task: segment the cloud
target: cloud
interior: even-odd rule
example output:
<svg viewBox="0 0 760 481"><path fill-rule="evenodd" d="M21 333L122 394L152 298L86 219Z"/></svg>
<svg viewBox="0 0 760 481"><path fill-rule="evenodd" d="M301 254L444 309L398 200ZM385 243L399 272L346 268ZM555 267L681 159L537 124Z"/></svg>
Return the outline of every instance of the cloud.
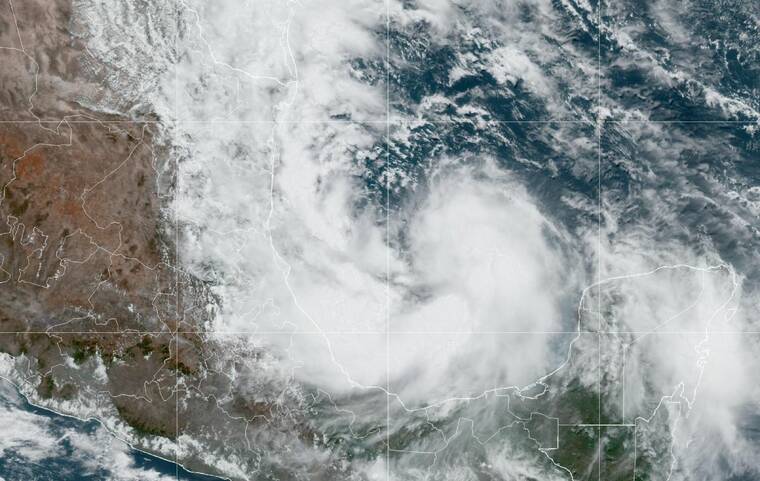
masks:
<svg viewBox="0 0 760 481"><path fill-rule="evenodd" d="M469 385L464 391L492 388L494 382L524 383L545 368L548 348L545 331L568 329L560 315L560 299L577 286L570 267L576 263L555 247L565 241L561 232L542 215L524 188L488 160L465 167L444 160L419 201L409 202L401 217L410 219L404 227L389 224L371 210L355 205L364 190L355 167L356 152L371 152L379 132L357 125L311 124L307 127L282 127L283 146L275 154L250 139L247 129L228 129L209 135L205 129L194 131L188 144L192 160L185 164L185 191L176 204L182 219L189 224L183 257L190 270L212 281L224 304L216 329L258 331L262 339L296 365L299 378L333 391L386 384L386 322L393 333L389 376L400 379L415 370L425 386L434 385L448 363L471 362L477 352L484 367L507 351L512 361L503 372L487 374L493 379ZM467 336L472 331L529 331L529 336L507 335L495 342L483 336ZM440 349L450 341L445 336L423 339L428 331L453 332L456 349ZM406 239L396 249L383 243L388 233ZM440 385L440 394L457 392L458 378L451 378L451 385ZM420 366L431 366L429 356L436 355L439 365L419 373ZM239 143L243 147L232 153L222 143ZM422 388L414 397L436 397ZM266 170L276 161L274 181Z"/></svg>
<svg viewBox="0 0 760 481"><path fill-rule="evenodd" d="M46 419L18 409L16 403L20 402L18 394L4 381L0 381L0 395L2 395L2 405L0 405L0 424L6 427L0 440L0 449L4 455L9 455L11 452L34 463L39 462L50 456L58 447L57 439L51 436L49 423Z"/></svg>
<svg viewBox="0 0 760 481"><path fill-rule="evenodd" d="M4 426L3 434L0 438L0 458L7 458L18 467L13 470L23 470L25 466L33 470L42 469L46 471L52 466L57 466L64 460L67 466L75 465L78 475L87 474L95 476L102 476L114 481L169 481L175 477L162 474L151 468L138 467L133 456L133 452L126 443L115 438L99 424L93 428L80 422L52 414L44 415L27 409L25 402L9 382L0 381L0 424ZM59 476L67 476L64 469Z"/></svg>
<svg viewBox="0 0 760 481"><path fill-rule="evenodd" d="M539 211L524 189L512 179L485 163L483 169L473 166L435 173L427 197L410 217L408 228L409 247L406 255L408 270L397 274L403 280L404 288L396 297L403 302L393 308L391 326L398 334L392 337L393 375L403 377L406 373L416 371L415 392L404 393L415 398L471 394L500 386L530 383L547 368L552 332L569 329L560 314L562 294L578 281L568 276L573 260L565 258L550 241L558 239L556 228Z"/></svg>
<svg viewBox="0 0 760 481"><path fill-rule="evenodd" d="M666 124L637 125L609 142L614 155L608 164L624 180L603 185L603 237L574 238L558 225L523 185L484 155L458 159L434 154L428 161L425 181L406 176L416 195L386 209L382 191L395 166L386 165L385 3L366 0L243 3L231 0L210 4L188 0L182 3L182 53L174 73L171 52L141 63L150 42L129 18L113 18L114 4L83 12L93 26L90 48L110 62L117 31L131 31L135 56L114 66L142 83L126 92L136 99L147 89L154 110L164 118L182 117L170 140L181 154L177 195L172 206L183 226L180 257L186 270L207 282L220 300L219 317L207 329L250 332L252 342L266 347L301 386L329 391L341 403L358 393L392 391L395 410L441 402L447 430L460 427L453 397L471 397L496 387L527 384L556 367L569 339L551 333L576 327L565 302L591 283L586 268L600 261L602 282L586 299L588 311L601 316L611 340L605 344L605 374L616 383L608 393L626 401L609 401L630 422L649 424L656 435L673 440L674 477L718 479L726 462L734 470L757 469L755 448L741 429L747 407L759 399L751 383L758 345L727 330L750 324L742 266L728 264L708 238L689 236L688 200L720 210L732 206L714 193L724 187L706 166L683 165L683 153L709 151L693 133L666 132ZM429 0L389 4L395 27L429 24L424 41L456 50L449 81L485 69L503 84L522 81L554 117L563 117L572 100L596 98L597 51L586 52L557 26L561 16L549 2L522 3ZM683 84L690 76L654 63L634 28L617 30L613 39L663 85ZM495 473L531 473L531 465L496 450L487 453ZM473 430L491 422L504 406L478 398ZM706 102L735 113L747 110L740 100L723 96L706 86ZM579 153L587 147L578 139L575 180L592 179L597 165ZM562 2L583 31L592 12L590 4ZM749 232L736 216L725 214L729 243ZM482 58L456 49L466 40L490 52ZM96 452L89 439L69 434L83 452ZM364 467L371 475L382 475L387 467L380 459ZM419 103L455 104L438 91ZM129 459L118 449L107 454L126 471ZM41 449L18 435L17 444L38 457ZM676 25L669 9L657 9L661 23ZM566 200L594 214L586 196ZM438 431L419 443L422 449L439 442ZM652 418L666 399L669 419ZM365 408L367 416L383 417L374 404ZM710 158L729 157L728 149L717 149ZM152 64L151 74L142 79L143 63ZM399 66L424 69L398 57ZM477 103L460 111L484 112ZM470 468L459 466L455 473L467 477ZM472 437L463 436L461 446L472 447ZM682 172L707 172L692 180ZM591 371L579 373L584 380L597 377ZM613 112L619 99L607 99ZM597 300L605 309L594 313Z"/></svg>
<svg viewBox="0 0 760 481"><path fill-rule="evenodd" d="M168 481L176 478L172 475L160 473L154 469L138 467L135 462L131 449L123 442L116 439L103 428L99 426L93 433L85 433L71 430L67 432L66 437L74 450L75 455L90 472L106 471L109 478L114 481Z"/></svg>
<svg viewBox="0 0 760 481"><path fill-rule="evenodd" d="M753 321L744 307L748 302L744 276L734 267L722 260L716 251L699 244L687 245L681 240L653 234L647 223L629 223L623 228L613 221L604 237L616 241L603 245L601 256L606 279L598 291L603 309L603 328L609 332L603 344L604 370L607 381L605 404L615 418L638 425L638 446L650 445L659 454L661 466L672 479L716 479L759 472L750 431L759 392L752 387L751 374L757 367L757 344L743 333ZM657 216L672 216L669 193L664 190L661 196L652 199ZM587 305L594 310L599 296L591 293ZM669 223L674 229L681 225L675 217ZM685 193L693 188L686 183L680 190Z"/></svg>

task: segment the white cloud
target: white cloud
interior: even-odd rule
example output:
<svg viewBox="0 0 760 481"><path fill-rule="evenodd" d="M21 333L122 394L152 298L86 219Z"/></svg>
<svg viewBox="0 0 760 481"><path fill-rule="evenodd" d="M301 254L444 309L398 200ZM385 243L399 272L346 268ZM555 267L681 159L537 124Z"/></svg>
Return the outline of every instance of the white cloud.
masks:
<svg viewBox="0 0 760 481"><path fill-rule="evenodd" d="M579 286L570 273L579 260L566 258L553 246L566 242L556 227L543 217L523 188L488 161L462 168L444 160L429 186L428 196L402 214L410 220L402 232L409 244L402 251L385 246L386 220L374 218L374 212L355 208L363 189L357 173L355 152L370 152L379 133L367 127L311 123L307 126L280 126L281 148L274 153L261 146L263 134L254 132L252 142L247 128L230 129L209 135L205 129L192 132L185 194L176 203L183 219L192 223L182 257L191 269L202 274L204 266L213 266L213 280L224 304L217 329L260 331L262 340L295 364L298 378L333 391L385 384L387 363L391 378L405 379L413 372L420 390L403 393L419 401L489 389L496 383L517 384L533 381L546 367L550 339L543 332L564 329L559 310L560 298ZM457 363L474 363L477 356L485 378L460 379ZM482 335L467 335L472 331L528 331L535 334L506 335L496 340ZM393 334L388 364L385 331L389 315ZM238 156L226 149L218 140L244 145ZM431 331L454 331L450 339L445 335L425 337ZM269 171L274 159L276 170L272 192ZM506 366L488 373L489 364ZM392 279L386 282L386 261ZM290 337L291 331L311 333Z"/></svg>
<svg viewBox="0 0 760 481"><path fill-rule="evenodd" d="M543 73L539 66L532 62L530 58L524 53L511 47L502 47L493 51L490 56L491 62L489 66L489 70L496 80L501 83L509 82L514 84L519 80L523 80L526 82L528 89L534 93L543 97L551 95L553 88L549 80Z"/></svg>
<svg viewBox="0 0 760 481"><path fill-rule="evenodd" d="M9 382L0 380L0 423L3 427L3 433L0 437L0 455L7 456L13 453L20 458L21 462L44 465L47 460L66 456L69 463L78 463L82 473L91 474L106 472L112 481L167 481L175 479L150 468L143 469L136 465L131 450L127 444L113 437L106 429L99 425L92 431L85 431L83 427L77 428L80 423L63 417L56 419L54 414L49 417L25 409L23 400ZM71 457L67 454L67 443L73 450Z"/></svg>
<svg viewBox="0 0 760 481"><path fill-rule="evenodd" d="M180 164L179 194L173 206L184 226L181 258L190 271L213 284L223 308L212 329L259 331L255 338L281 357L299 381L339 394L391 380L401 399L419 405L529 381L553 369L550 331L569 328L558 304L586 283L580 253L590 251L601 259L602 277L622 277L603 286L615 308L607 322L639 333L622 339L631 346L624 370L628 414L646 416L663 396L673 395L692 409L674 433L683 472L716 469L720 460L711 454L709 442L719 443L737 465L752 465L753 449L738 436L739 409L758 397L748 386L757 347L735 336L703 333L714 327L743 325L741 312L728 322L739 299L728 268L705 270L721 261L712 248L696 254L677 239L664 239L654 225L677 225L679 218L667 208L675 196L696 194L678 174L671 192L645 187L639 197L654 208L657 223L626 228L623 210L605 197L605 243L594 238L569 241L559 226L552 225L522 186L483 159L461 168L459 159L441 159L421 197L401 206L387 225L365 190L365 160L378 170L388 170L376 146L385 137L385 125L330 122L330 116L347 115L356 120L383 120L386 114L385 89L352 71L348 61L355 57L379 61L384 56L385 3L359 0L348 3L319 1L240 3L226 0L212 5L188 0L183 6L185 52L176 71L154 66L162 87L178 83L179 98L170 89L149 97L158 113L172 119L175 106L184 120L245 119L253 123L183 123L172 140L187 154ZM463 15L462 5L484 17L498 46L483 64L501 82L523 79L528 88L547 101L550 113L564 113L565 100L552 97L557 82L568 81L578 95L595 96L596 55L587 58L551 30L557 15L548 1L535 3L533 12L541 21L520 22L518 2L452 2L428 0L409 10L391 3L392 17L404 26L424 19L432 24L434 41L485 34ZM618 31L616 40L649 67L651 76L669 86L685 81L686 73L664 69L636 44L636 28ZM662 151L662 168L678 173L672 145L658 145L664 126L649 126L652 151ZM109 28L124 22L94 22L93 49L112 61ZM130 460L119 447L98 451L88 439L71 435L82 451L107 455L127 473ZM746 107L705 88L706 102L737 114ZM492 461L496 471L531 473L527 464L500 462L497 453ZM655 175L643 159L624 166L639 180ZM472 71L471 56L461 55L454 76ZM117 67L132 72L124 78L140 78L141 62ZM144 55L144 39L136 34L134 59ZM386 467L380 461L367 467L369 475L382 475ZM675 337L658 332L686 328L696 332ZM452 102L443 96L431 96L420 105ZM591 210L584 199L567 198L567 202ZM692 266L654 271L658 266L678 263ZM88 16L108 15L112 2ZM582 1L576 15L591 12L590 4ZM39 445L30 444L27 455L39 456ZM671 22L670 11L660 11L661 21ZM518 334L491 334L498 331L532 331ZM151 87L140 82L133 95ZM31 421L30 432L44 430ZM490 406L479 412L488 420ZM609 363L610 372L624 364Z"/></svg>
<svg viewBox="0 0 760 481"><path fill-rule="evenodd" d="M747 408L759 399L751 381L751 374L757 367L757 345L740 333L750 325L746 314L741 308L744 302L743 279L730 265L722 263L714 250L698 253L676 240L662 242L644 225L627 225L624 229L611 221L615 242L602 247L603 271L610 280L601 285L605 327L617 333L604 344L605 370L611 382L608 403L625 410L625 422L643 423L644 419L653 418L656 408L665 397L672 407L668 419L659 415L639 433L641 443L646 443L650 436L672 436L672 448L675 458L671 480L724 478L728 473L757 472L756 451L740 431L746 421L741 418L753 410ZM666 194L652 200L663 216L667 216ZM597 297L591 294L587 306L595 308Z"/></svg>
<svg viewBox="0 0 760 481"><path fill-rule="evenodd" d="M57 439L50 436L48 423L45 419L30 413L21 411L12 404L4 403L0 408L0 425L4 426L3 435L0 439L0 450L6 454L10 451L16 452L20 456L27 459L31 462L38 462L52 455L58 447ZM7 383L2 380L3 388L2 396L13 395L8 387L4 387Z"/></svg>

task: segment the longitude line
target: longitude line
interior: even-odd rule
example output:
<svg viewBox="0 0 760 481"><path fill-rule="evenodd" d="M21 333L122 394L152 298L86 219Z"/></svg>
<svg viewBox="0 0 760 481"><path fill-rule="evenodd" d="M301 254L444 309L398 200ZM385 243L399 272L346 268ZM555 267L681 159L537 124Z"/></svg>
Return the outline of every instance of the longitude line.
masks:
<svg viewBox="0 0 760 481"><path fill-rule="evenodd" d="M390 431L391 427L390 416L390 376L390 282L390 179L389 170L390 148L390 46L390 0L386 0L385 4L386 10L386 88L386 139L385 143L386 151L385 173L386 189L386 278L386 372L386 451L385 455L386 465L386 481L390 481Z"/></svg>
<svg viewBox="0 0 760 481"><path fill-rule="evenodd" d="M179 458L180 444L179 421L179 349L180 311L179 254L179 217L176 208L176 201L179 195L179 183L180 177L178 152L175 152L175 209L174 213L175 227L175 291L176 301L175 308L176 312L175 345L175 388L174 392L175 400L175 478L179 481ZM175 0L174 5L175 22L174 55L174 69L173 108L174 112L173 127L173 142L176 146L178 122L178 74L179 52L179 35L180 15L179 0Z"/></svg>
<svg viewBox="0 0 760 481"><path fill-rule="evenodd" d="M601 274L602 266L601 262L602 250L602 184L601 180L602 172L602 158L601 147L602 124L603 120L601 116L602 103L601 90L601 55L602 19L603 0L599 0L597 16L597 52L598 58L597 81L597 110L596 114L598 150L597 164L598 170L597 180L598 212L598 239L597 262L597 296L598 336L598 421L599 425L598 430L597 451L597 478L601 481L602 463L601 449L602 441L602 369L601 365L602 359L602 321L601 298Z"/></svg>

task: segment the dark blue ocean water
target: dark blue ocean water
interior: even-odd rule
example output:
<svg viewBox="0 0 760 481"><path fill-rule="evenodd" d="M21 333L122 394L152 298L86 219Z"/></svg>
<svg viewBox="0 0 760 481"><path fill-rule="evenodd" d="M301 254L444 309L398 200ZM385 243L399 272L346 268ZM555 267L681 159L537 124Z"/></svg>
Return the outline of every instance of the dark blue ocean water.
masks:
<svg viewBox="0 0 760 481"><path fill-rule="evenodd" d="M190 472L170 461L133 449L123 442L111 436L97 420L83 421L34 406L25 400L8 381L0 380L0 481L169 481L173 480L194 481L217 481L221 479ZM82 445L93 448L82 451Z"/></svg>

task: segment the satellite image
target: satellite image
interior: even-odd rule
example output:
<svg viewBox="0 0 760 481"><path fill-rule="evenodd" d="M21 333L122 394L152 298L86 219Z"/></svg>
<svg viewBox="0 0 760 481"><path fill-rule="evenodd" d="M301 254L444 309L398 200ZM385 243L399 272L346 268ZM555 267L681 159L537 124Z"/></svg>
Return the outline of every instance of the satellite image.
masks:
<svg viewBox="0 0 760 481"><path fill-rule="evenodd" d="M760 466L760 0L0 0L0 481L759 481Z"/></svg>

